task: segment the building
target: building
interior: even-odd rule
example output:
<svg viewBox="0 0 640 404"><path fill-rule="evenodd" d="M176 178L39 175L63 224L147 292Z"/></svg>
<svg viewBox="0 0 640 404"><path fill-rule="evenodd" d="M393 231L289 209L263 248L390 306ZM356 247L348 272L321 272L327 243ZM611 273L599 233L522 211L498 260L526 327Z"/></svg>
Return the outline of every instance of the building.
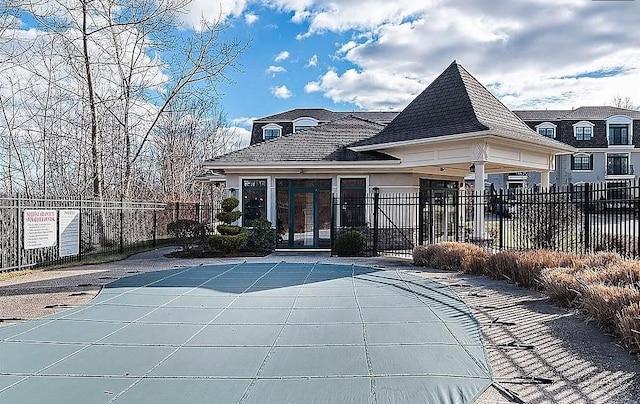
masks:
<svg viewBox="0 0 640 404"><path fill-rule="evenodd" d="M252 144L245 148L204 162L203 166L210 171L225 175L227 190L241 200L242 224L249 225L257 218L266 218L278 229L278 248L329 248L332 221L340 222L349 221L366 226L371 220L370 213L349 202L371 193L414 192L457 192L472 171L476 189L484 189L486 175L514 172L539 172L542 185L549 186L550 172L554 170L557 155L576 152L575 148L549 137L540 136L500 102L465 69L455 61L400 113L342 113L319 109L294 110L256 120L254 124ZM484 236L484 214L475 214L474 232L479 238ZM413 214L404 214L395 219L392 212L388 212L385 220L416 220ZM332 208L333 196L338 198L341 213L333 218Z"/></svg>

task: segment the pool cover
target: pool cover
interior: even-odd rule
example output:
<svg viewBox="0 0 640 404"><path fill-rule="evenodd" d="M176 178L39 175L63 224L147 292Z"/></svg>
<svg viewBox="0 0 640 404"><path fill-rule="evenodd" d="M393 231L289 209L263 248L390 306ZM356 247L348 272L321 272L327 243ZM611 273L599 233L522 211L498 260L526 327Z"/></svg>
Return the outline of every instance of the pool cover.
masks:
<svg viewBox="0 0 640 404"><path fill-rule="evenodd" d="M470 403L493 382L477 323L464 303L446 286L397 271L386 271L352 265L283 263L241 263L172 269L135 275L108 284L91 303L45 318L0 329L0 403L326 403Z"/></svg>

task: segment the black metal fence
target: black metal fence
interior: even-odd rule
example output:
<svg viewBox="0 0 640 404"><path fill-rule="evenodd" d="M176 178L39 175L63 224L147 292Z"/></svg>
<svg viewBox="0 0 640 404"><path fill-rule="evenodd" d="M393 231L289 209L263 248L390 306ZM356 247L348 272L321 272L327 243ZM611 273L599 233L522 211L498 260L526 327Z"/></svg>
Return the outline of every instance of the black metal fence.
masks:
<svg viewBox="0 0 640 404"><path fill-rule="evenodd" d="M409 194L372 194L358 199L342 200L335 198L332 249L333 254L392 255L410 256L415 246L447 241L469 242L496 249L547 249L580 253L603 251L612 251L628 257L640 257L640 183L627 181L612 183L574 185L566 188L502 190L475 192L469 189L439 189ZM358 238L354 232L364 236Z"/></svg>
<svg viewBox="0 0 640 404"><path fill-rule="evenodd" d="M167 231L167 225L174 221L184 219L194 220L204 223L213 223L220 204L136 202L120 201L39 199L16 197L0 198L0 272L4 272L29 268L70 263L116 254L122 254L148 247L154 247L161 243L168 243L172 241Z"/></svg>

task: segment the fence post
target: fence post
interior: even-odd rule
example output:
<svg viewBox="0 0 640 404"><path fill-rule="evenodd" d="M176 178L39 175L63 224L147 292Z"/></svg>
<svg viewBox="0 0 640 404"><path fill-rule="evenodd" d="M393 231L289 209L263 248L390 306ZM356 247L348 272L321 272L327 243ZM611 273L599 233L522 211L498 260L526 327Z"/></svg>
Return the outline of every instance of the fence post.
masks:
<svg viewBox="0 0 640 404"><path fill-rule="evenodd" d="M504 193L501 187L499 190L499 197L498 201L499 211L498 209L499 217L499 226L498 235L499 239L498 246L501 251L504 247L504 218L505 214Z"/></svg>
<svg viewBox="0 0 640 404"><path fill-rule="evenodd" d="M154 201L153 216L153 247L156 248L157 246L157 207L155 202Z"/></svg>
<svg viewBox="0 0 640 404"><path fill-rule="evenodd" d="M331 214L330 237L330 243L331 255L333 255L335 241L336 233L336 217L337 213L336 211L336 207L339 206L336 202L336 197L332 193L331 200ZM276 224L276 245L278 238L278 227Z"/></svg>
<svg viewBox="0 0 640 404"><path fill-rule="evenodd" d="M584 217L584 243L585 253L588 253L590 250L590 212L591 190L591 183L585 183L584 190L584 197L583 199L584 203L583 207Z"/></svg>
<svg viewBox="0 0 640 404"><path fill-rule="evenodd" d="M124 222L124 212L123 203L123 199L121 196L120 203L120 250L120 254L124 254L124 228L123 230Z"/></svg>
<svg viewBox="0 0 640 404"><path fill-rule="evenodd" d="M379 188L374 188L374 195L373 193L374 201L374 208L373 225L374 229L373 236L373 255L376 256L378 255L378 243L379 211L378 213L379 207Z"/></svg>
<svg viewBox="0 0 640 404"><path fill-rule="evenodd" d="M423 191L419 192L419 196L418 201L419 199L418 210L418 244L423 246L424 242L424 198Z"/></svg>

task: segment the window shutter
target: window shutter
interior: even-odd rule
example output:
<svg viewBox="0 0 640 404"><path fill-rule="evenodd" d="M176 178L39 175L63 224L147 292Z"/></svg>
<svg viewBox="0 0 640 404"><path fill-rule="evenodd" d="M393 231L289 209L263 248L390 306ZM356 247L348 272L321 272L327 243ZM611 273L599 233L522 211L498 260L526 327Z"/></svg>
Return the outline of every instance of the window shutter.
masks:
<svg viewBox="0 0 640 404"><path fill-rule="evenodd" d="M592 170L593 170L593 155L592 153L589 157L589 169Z"/></svg>
<svg viewBox="0 0 640 404"><path fill-rule="evenodd" d="M571 156L571 170L575 170L575 156Z"/></svg>

